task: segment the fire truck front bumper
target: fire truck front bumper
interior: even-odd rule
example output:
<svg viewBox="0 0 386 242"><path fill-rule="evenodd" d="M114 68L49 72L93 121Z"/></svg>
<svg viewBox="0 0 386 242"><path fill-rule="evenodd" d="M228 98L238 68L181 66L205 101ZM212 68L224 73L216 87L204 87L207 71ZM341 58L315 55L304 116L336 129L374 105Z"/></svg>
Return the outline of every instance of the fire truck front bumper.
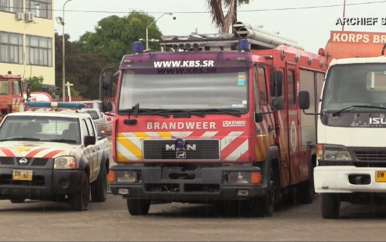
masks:
<svg viewBox="0 0 386 242"><path fill-rule="evenodd" d="M117 165L110 168L114 173L114 182L110 183L110 188L113 195L121 195L125 198L136 199L148 199L160 201L179 202L203 202L231 200L246 200L255 197L264 196L267 191L267 184L262 182L261 169L257 167L248 166L237 166L209 167L198 170L190 171L182 171L181 168L172 168L150 167L130 165Z"/></svg>
<svg viewBox="0 0 386 242"><path fill-rule="evenodd" d="M314 185L316 193L347 193L345 194L354 193L386 193L386 168L378 167L357 167L353 165L324 165L322 166L318 166L314 168Z"/></svg>

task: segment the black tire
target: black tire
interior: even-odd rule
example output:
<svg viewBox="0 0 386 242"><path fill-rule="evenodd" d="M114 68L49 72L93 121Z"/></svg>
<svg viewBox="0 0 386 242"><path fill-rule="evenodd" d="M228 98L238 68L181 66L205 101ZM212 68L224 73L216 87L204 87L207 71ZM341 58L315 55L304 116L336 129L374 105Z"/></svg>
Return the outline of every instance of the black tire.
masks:
<svg viewBox="0 0 386 242"><path fill-rule="evenodd" d="M91 197L93 202L105 202L107 198L107 170L105 166L103 165L99 173L97 180L94 181L91 185Z"/></svg>
<svg viewBox="0 0 386 242"><path fill-rule="evenodd" d="M16 198L14 199L10 199L10 202L13 203L24 203L25 201L25 199L20 198Z"/></svg>
<svg viewBox="0 0 386 242"><path fill-rule="evenodd" d="M143 215L147 215L149 211L151 203L151 200L135 199L127 199L127 207L130 214L134 216Z"/></svg>
<svg viewBox="0 0 386 242"><path fill-rule="evenodd" d="M88 175L85 173L83 173L81 179L80 190L75 194L69 195L68 199L69 203L69 209L72 211L82 211L87 210L89 201L90 191L90 187Z"/></svg>
<svg viewBox="0 0 386 242"><path fill-rule="evenodd" d="M322 217L325 219L337 219L339 218L340 210L340 203L341 203L340 199L339 194L334 194L322 193L321 196L321 209Z"/></svg>
<svg viewBox="0 0 386 242"><path fill-rule="evenodd" d="M257 205L258 206L254 206L254 215L261 217L270 217L274 214L275 200L276 186L274 180L273 171L271 167L270 171L270 175L268 179L268 184L265 196L252 199L252 203Z"/></svg>
<svg viewBox="0 0 386 242"><path fill-rule="evenodd" d="M315 195L314 182L313 172L314 168L312 164L312 162L310 162L310 169L309 176L309 180L303 182L299 185L300 187L299 192L298 194L300 203L305 204L312 204Z"/></svg>

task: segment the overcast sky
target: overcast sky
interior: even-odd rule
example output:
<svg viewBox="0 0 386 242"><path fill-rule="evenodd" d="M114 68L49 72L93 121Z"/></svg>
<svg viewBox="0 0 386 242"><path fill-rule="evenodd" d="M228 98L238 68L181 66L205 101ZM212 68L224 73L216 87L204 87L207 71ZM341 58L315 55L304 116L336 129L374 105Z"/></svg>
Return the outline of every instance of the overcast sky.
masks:
<svg viewBox="0 0 386 242"><path fill-rule="evenodd" d="M211 24L210 16L207 11L206 0L89 0L73 0L66 4L65 20L66 24L66 33L70 34L72 40L77 40L85 31L92 31L100 19L113 15L123 16L132 10L141 10L147 12L157 18L164 12L176 12L177 19L173 20L170 16L166 15L159 19L157 24L164 35L188 35L197 28L199 33L216 33L217 29ZM294 1L284 0L251 0L251 4L239 8L238 20L255 25L263 25L264 29L275 32L280 31L280 35L297 40L306 50L317 53L318 49L325 46L331 30L341 30L341 26L335 26L337 18L343 15L343 0L298 0ZM386 17L386 1L378 0L346 0L346 17ZM344 30L360 31L385 32L386 27L379 23L375 26L346 26ZM55 0L55 16L62 16L62 12L64 0ZM290 8L300 8L333 5L341 4L341 6L324 8L296 9ZM349 4L367 3L376 1L376 3L351 6ZM56 23L55 28L60 34L63 30ZM269 9L278 9L288 8L285 10L270 10ZM197 12L195 13L181 13L183 12Z"/></svg>

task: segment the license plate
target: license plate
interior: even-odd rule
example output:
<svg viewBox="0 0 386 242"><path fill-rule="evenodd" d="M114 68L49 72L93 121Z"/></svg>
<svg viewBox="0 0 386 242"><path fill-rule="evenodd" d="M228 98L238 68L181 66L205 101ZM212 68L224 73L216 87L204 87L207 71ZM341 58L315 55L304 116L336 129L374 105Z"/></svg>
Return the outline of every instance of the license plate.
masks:
<svg viewBox="0 0 386 242"><path fill-rule="evenodd" d="M15 170L13 171L13 175L12 179L15 180L17 180L32 181L33 175L33 171L19 170Z"/></svg>
<svg viewBox="0 0 386 242"><path fill-rule="evenodd" d="M375 174L375 181L378 182L386 182L386 171L376 171Z"/></svg>

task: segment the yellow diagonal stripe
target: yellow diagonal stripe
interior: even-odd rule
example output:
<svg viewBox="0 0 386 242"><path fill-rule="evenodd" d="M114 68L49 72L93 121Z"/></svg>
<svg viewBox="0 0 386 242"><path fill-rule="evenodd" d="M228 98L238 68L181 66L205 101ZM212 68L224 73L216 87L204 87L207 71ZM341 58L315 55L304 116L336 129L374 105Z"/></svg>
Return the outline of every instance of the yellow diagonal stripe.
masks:
<svg viewBox="0 0 386 242"><path fill-rule="evenodd" d="M131 153L135 156L140 160L142 160L142 154L141 149L140 149L136 146L126 137L122 134L121 133L117 133L117 141L123 146Z"/></svg>

